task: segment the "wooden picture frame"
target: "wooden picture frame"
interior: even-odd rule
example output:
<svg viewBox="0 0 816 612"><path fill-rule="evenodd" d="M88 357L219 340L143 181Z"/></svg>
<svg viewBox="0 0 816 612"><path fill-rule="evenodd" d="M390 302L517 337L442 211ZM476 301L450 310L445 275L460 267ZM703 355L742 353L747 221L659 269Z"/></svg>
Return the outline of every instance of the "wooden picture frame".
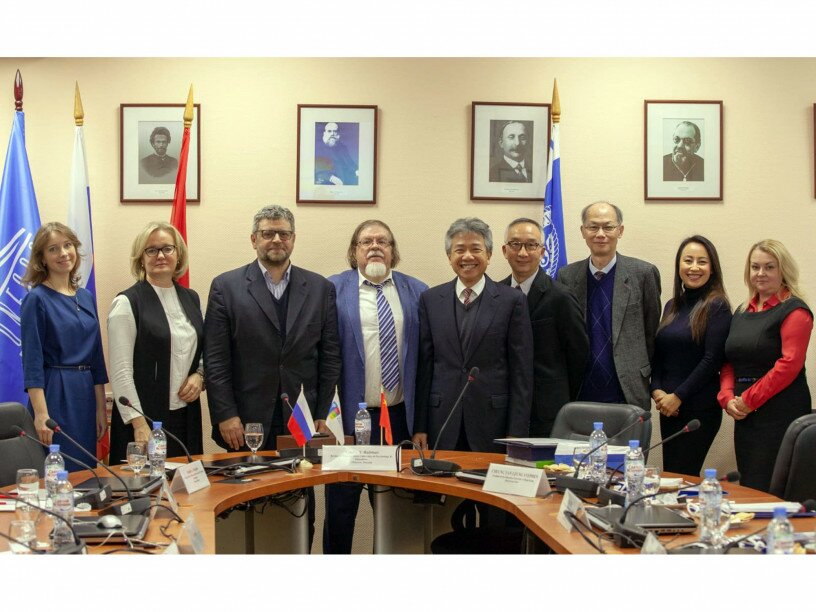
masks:
<svg viewBox="0 0 816 612"><path fill-rule="evenodd" d="M723 101L717 100L644 100L644 196L646 200L687 201L717 201L723 199Z"/></svg>
<svg viewBox="0 0 816 612"><path fill-rule="evenodd" d="M546 103L484 102L473 101L472 106L471 147L471 200L544 200L547 180L547 167L551 127L551 105Z"/></svg>
<svg viewBox="0 0 816 612"><path fill-rule="evenodd" d="M120 199L121 203L146 202L172 202L178 170L178 161L184 128L183 117L185 104L120 104ZM188 203L200 201L200 104L195 104L193 121L190 130L190 145L188 157L186 193ZM169 134L169 142L164 142Z"/></svg>
<svg viewBox="0 0 816 612"><path fill-rule="evenodd" d="M376 204L378 107L370 105L330 105L298 104L297 143L296 203L345 203Z"/></svg>

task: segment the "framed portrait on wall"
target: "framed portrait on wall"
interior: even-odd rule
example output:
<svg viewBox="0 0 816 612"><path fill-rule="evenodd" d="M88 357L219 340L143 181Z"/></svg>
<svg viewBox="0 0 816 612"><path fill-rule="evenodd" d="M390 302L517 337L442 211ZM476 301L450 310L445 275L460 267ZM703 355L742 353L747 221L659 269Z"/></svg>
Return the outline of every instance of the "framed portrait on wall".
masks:
<svg viewBox="0 0 816 612"><path fill-rule="evenodd" d="M547 181L547 169L550 134L550 103L520 103L472 102L471 157L471 200L543 200Z"/></svg>
<svg viewBox="0 0 816 612"><path fill-rule="evenodd" d="M355 203L376 204L377 151L377 106L363 106L313 105L303 104L298 107L297 163L296 198L297 203Z"/></svg>
<svg viewBox="0 0 816 612"><path fill-rule="evenodd" d="M646 200L723 200L723 102L716 101L646 100L644 108L644 180Z"/></svg>
<svg viewBox="0 0 816 612"><path fill-rule="evenodd" d="M185 104L120 104L120 201L124 203L133 202L172 202L174 194L184 127L183 117ZM190 146L188 155L186 192L188 202L200 202L200 104L195 104L193 121L190 130Z"/></svg>

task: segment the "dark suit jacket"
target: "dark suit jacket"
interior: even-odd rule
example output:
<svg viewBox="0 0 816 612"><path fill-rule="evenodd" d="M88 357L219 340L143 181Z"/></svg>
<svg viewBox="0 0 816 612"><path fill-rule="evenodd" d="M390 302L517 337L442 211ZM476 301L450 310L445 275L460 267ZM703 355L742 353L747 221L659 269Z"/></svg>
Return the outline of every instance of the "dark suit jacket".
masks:
<svg viewBox="0 0 816 612"><path fill-rule="evenodd" d="M480 371L441 437L438 448L451 450L455 447L463 420L469 446L473 451L496 452L500 449L492 441L509 435L523 437L528 436L533 383L533 349L528 312L524 294L486 278L486 282L468 350L463 352L459 338L455 314L456 303L455 280L428 290L420 297L420 343L414 432L428 433L429 446L434 447L441 428L466 382L470 369L476 366Z"/></svg>
<svg viewBox="0 0 816 612"><path fill-rule="evenodd" d="M213 429L212 438L223 447L227 447L220 434L217 424L237 415L244 422L261 422L268 437L272 422L272 413L279 393L287 393L293 406L303 385L305 396L314 418L326 418L340 374L340 358L334 285L318 274L293 266L290 275L285 344L281 342L280 326L271 296L256 260L248 265L219 275L212 281L205 320L205 361L208 401Z"/></svg>
<svg viewBox="0 0 816 612"><path fill-rule="evenodd" d="M359 278L357 269L352 269L328 278L337 288L338 322L342 355L342 365L340 383L340 393L344 430L349 434L354 431L354 421L358 403L365 401L365 351L360 317L359 288ZM420 294L428 288L423 282L392 270L392 278L398 293L403 313L403 338L401 356L403 391L408 431L413 427L415 399L415 385L419 338L419 318L418 307Z"/></svg>
<svg viewBox="0 0 816 612"><path fill-rule="evenodd" d="M651 402L649 390L650 364L654 352L655 338L661 315L660 300L661 293L659 272L655 266L647 262L618 253L613 291L612 334L614 363L622 390L628 403L650 410ZM557 280L568 286L576 296L586 318L587 298L587 275L589 258L560 268Z"/></svg>
<svg viewBox="0 0 816 612"><path fill-rule="evenodd" d="M534 390L530 426L530 437L549 437L557 413L564 404L576 400L582 383L589 351L589 344L583 312L574 295L564 286L553 281L543 270L538 270L527 295L527 300L531 323L534 354ZM501 283L510 286L512 277L508 276Z"/></svg>
<svg viewBox="0 0 816 612"><path fill-rule="evenodd" d="M525 160L525 167L527 174L527 179L522 175L515 172L514 168L509 165L502 155L498 161L490 166L489 173L489 180L492 182L532 182L533 174L530 166L529 161Z"/></svg>

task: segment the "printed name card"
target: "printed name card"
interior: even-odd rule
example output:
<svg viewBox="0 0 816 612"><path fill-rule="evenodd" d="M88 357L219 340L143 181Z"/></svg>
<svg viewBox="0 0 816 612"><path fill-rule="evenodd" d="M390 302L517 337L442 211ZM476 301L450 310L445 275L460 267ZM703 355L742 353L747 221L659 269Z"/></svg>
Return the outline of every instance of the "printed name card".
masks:
<svg viewBox="0 0 816 612"><path fill-rule="evenodd" d="M197 491L210 486L210 482L204 469L201 460L197 460L191 463L182 465L176 469L171 486L171 491L175 492L180 491L189 493L193 493Z"/></svg>
<svg viewBox="0 0 816 612"><path fill-rule="evenodd" d="M566 489L564 493L562 502L558 511L557 520L559 523L568 533L572 531L574 527L572 520L567 514L574 516L588 527L590 526L586 514L584 505L579 497L574 494L572 490Z"/></svg>
<svg viewBox="0 0 816 612"><path fill-rule="evenodd" d="M205 549L205 542L202 534L195 521L194 515L191 512L186 518L177 539L179 550L183 553L202 554Z"/></svg>
<svg viewBox="0 0 816 612"><path fill-rule="evenodd" d="M322 471L352 470L371 471L398 471L402 454L397 452L398 446L367 446L363 445L341 446L333 446L323 445L322 450Z"/></svg>
<svg viewBox="0 0 816 612"><path fill-rule="evenodd" d="M545 473L541 469L518 466L491 463L483 486L483 490L491 492L532 497L542 496L550 492L550 487Z"/></svg>

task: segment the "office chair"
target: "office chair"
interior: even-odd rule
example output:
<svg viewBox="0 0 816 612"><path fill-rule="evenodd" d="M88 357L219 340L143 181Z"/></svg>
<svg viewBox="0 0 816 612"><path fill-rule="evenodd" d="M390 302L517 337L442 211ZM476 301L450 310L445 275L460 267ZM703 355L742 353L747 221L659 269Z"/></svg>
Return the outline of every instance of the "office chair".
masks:
<svg viewBox="0 0 816 612"><path fill-rule="evenodd" d="M816 499L816 480L812 471L816 462L816 412L798 418L791 423L786 432L776 459L770 486L770 493L787 501L803 502L808 499Z"/></svg>
<svg viewBox="0 0 816 612"><path fill-rule="evenodd" d="M559 411L556 417L550 437L575 440L588 440L589 436L593 430L593 423L601 420L604 424L604 431L609 437L609 445L627 446L630 439L639 439L641 448L645 451L650 445L652 426L651 420L645 422L636 426L619 437L612 436L637 420L644 410L637 406L626 404L617 404L593 402L576 401L565 404Z"/></svg>
<svg viewBox="0 0 816 612"><path fill-rule="evenodd" d="M0 403L0 486L15 484L17 470L23 468L36 468L42 477L44 466L45 452L42 447L29 440L22 438L11 431L12 427L18 426L31 436L37 438L32 417L21 404L14 402Z"/></svg>

